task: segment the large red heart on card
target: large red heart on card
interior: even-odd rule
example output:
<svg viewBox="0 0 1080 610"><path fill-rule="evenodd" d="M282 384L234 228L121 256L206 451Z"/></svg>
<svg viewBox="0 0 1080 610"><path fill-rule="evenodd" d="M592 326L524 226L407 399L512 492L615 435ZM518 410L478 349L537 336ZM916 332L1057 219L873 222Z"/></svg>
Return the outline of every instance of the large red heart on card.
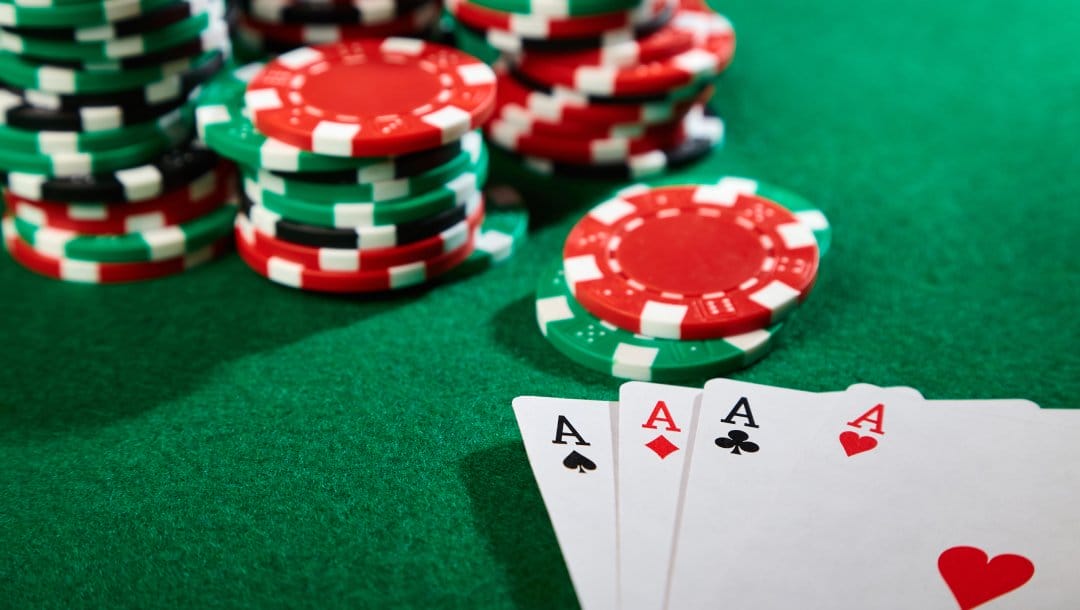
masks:
<svg viewBox="0 0 1080 610"><path fill-rule="evenodd" d="M839 435L839 440L848 457L876 448L878 442L874 437L868 436L862 436L853 431L845 431Z"/></svg>
<svg viewBox="0 0 1080 610"><path fill-rule="evenodd" d="M961 610L969 610L1021 587L1031 579L1035 572L1034 564L1023 556L1012 554L1002 554L990 559L985 551L974 547L958 546L946 550L939 556L937 568L956 599Z"/></svg>

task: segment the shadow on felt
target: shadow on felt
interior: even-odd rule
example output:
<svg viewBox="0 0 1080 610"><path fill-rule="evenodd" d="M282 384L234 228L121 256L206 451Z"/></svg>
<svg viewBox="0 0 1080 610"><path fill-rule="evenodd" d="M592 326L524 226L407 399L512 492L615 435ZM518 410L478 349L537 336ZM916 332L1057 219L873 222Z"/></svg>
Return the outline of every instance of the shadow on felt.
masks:
<svg viewBox="0 0 1080 610"><path fill-rule="evenodd" d="M515 606L522 610L572 609L579 606L541 497L533 477L524 449L519 440L471 453L458 462L458 473L468 492L472 505L473 527L484 537L491 552L503 569Z"/></svg>
<svg viewBox="0 0 1080 610"><path fill-rule="evenodd" d="M0 374L0 435L24 441L91 428L139 415L188 394L219 367L238 358L296 343L309 336L358 323L424 296L425 290L413 290L361 299L320 296L275 285L247 268L236 256L232 256L175 277L148 282L108 286L75 285L35 276L7 260L0 269L0 278L13 294L0 303L0 334L3 338Z"/></svg>

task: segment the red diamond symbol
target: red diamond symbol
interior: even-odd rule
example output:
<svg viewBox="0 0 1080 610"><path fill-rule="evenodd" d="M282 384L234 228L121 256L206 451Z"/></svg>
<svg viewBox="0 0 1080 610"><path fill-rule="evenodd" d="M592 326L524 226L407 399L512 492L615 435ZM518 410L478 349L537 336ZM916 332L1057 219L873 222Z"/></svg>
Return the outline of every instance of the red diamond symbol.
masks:
<svg viewBox="0 0 1080 610"><path fill-rule="evenodd" d="M668 440L665 436L661 435L644 445L656 453L662 460L672 453L680 449Z"/></svg>

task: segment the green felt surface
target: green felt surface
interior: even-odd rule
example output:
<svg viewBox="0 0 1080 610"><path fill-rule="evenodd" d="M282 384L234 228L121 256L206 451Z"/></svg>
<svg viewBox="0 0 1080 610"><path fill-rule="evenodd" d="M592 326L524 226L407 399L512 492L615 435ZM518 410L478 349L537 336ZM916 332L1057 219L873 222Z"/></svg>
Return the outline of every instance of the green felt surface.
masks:
<svg viewBox="0 0 1080 610"><path fill-rule="evenodd" d="M0 465L0 606L18 608L276 607L313 608L562 608L574 605L572 591L515 428L509 401L522 394L614 399L619 382L575 366L550 349L534 327L532 295L536 275L560 250L564 235L600 190L524 181L536 214L529 244L510 263L479 277L431 290L380 298L327 298L276 287L248 271L235 256L176 279L99 289L37 278L0 255ZM738 378L811 390L841 389L857 381L918 386L928 397L1027 397L1047 407L1074 407L1080 386L1077 305L1080 294L1080 175L1075 144L1080 130L1080 6L1074 0L949 2L731 0L722 7L739 29L739 54L714 103L729 125L727 148L687 175L746 174L791 188L818 202L835 225L834 243L817 288L773 354ZM500 163L495 179L517 181L522 176Z"/></svg>

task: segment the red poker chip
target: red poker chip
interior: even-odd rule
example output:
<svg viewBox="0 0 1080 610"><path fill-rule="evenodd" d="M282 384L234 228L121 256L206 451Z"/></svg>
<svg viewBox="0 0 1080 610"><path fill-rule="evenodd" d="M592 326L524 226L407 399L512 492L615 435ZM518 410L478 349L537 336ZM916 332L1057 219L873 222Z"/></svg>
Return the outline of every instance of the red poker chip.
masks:
<svg viewBox="0 0 1080 610"><path fill-rule="evenodd" d="M564 246L564 272L575 297L586 309L607 322L636 333L654 337L676 339L710 339L758 330L786 318L809 293L815 281L818 265L818 249L813 233L788 210L765 198L718 186L635 187L591 210L571 231Z"/></svg>
<svg viewBox="0 0 1080 610"><path fill-rule="evenodd" d="M656 94L687 86L717 74L729 65L735 50L735 34L730 22L722 16L687 12L677 14L667 28L682 30L693 42L690 48L677 53L630 65L599 65L583 62L572 54L527 55L517 63L516 68L523 75L540 83L553 86L564 86L585 94L612 97Z"/></svg>
<svg viewBox="0 0 1080 610"><path fill-rule="evenodd" d="M256 241L249 241L246 233L238 228L236 232L237 250L244 262L259 274L276 283L293 288L310 291L340 293L358 293L390 291L423 284L448 272L466 260L473 252L476 240L476 232L470 233L464 243L455 249L431 258L378 270L345 272L314 269L288 259L277 256L274 252L263 249Z"/></svg>
<svg viewBox="0 0 1080 610"><path fill-rule="evenodd" d="M338 157L393 156L433 148L455 141L487 120L495 108L495 74L486 64L453 48L416 39L388 38L379 40L358 40L297 49L277 57L250 81L244 100L257 129L269 136L305 150Z"/></svg>
<svg viewBox="0 0 1080 610"><path fill-rule="evenodd" d="M598 48L564 51L529 51L524 53L521 59L522 63L535 60L540 61L556 60L560 62L583 66L631 66L668 57L691 49L695 43L694 33L675 27L670 22L656 31L639 38L628 35L622 40L609 40Z"/></svg>
<svg viewBox="0 0 1080 610"><path fill-rule="evenodd" d="M241 17L238 21L240 27L245 28L266 39L282 43L307 45L314 44L322 44L362 38L379 38L393 36L410 36L423 31L430 27L438 18L441 9L437 3L429 3L417 9L383 23L373 24L308 24L270 23L247 17Z"/></svg>
<svg viewBox="0 0 1080 610"><path fill-rule="evenodd" d="M216 210L232 197L234 191L232 166L223 164L184 187L170 192L158 198L133 203L113 204L82 204L32 200L7 191L4 195L5 203L14 215L36 226L72 231L87 235L117 235L163 228L188 222Z"/></svg>
<svg viewBox="0 0 1080 610"><path fill-rule="evenodd" d="M559 121L548 121L537 116L525 108L512 104L497 106L495 120L504 122L539 135L552 137L577 139L586 138L596 139L614 137L632 138L642 136L657 125L666 125L682 121L691 110L700 104L694 99L674 107L669 118L661 122L632 122L624 123L590 122L567 119Z"/></svg>
<svg viewBox="0 0 1080 610"><path fill-rule="evenodd" d="M480 30L493 29L528 38L552 40L601 36L609 32L635 25L656 17L673 0L651 0L635 11L620 11L591 15L553 18L540 15L528 15L501 11L477 5L465 0L447 0L446 5L447 11L464 24Z"/></svg>
<svg viewBox="0 0 1080 610"><path fill-rule="evenodd" d="M31 271L50 278L78 283L109 284L150 280L178 274L219 257L231 250L232 236L227 236L205 247L181 257L150 262L104 263L59 258L41 253L18 236L10 216L5 216L4 221L4 243L14 260Z"/></svg>
<svg viewBox="0 0 1080 610"><path fill-rule="evenodd" d="M325 271L352 272L386 269L429 259L445 254L459 247L484 220L484 206L478 206L473 214L464 221L432 237L400 246L366 250L310 247L281 240L260 231L241 212L236 219L236 231L243 234L243 239L254 246L258 251L297 263L307 268Z"/></svg>
<svg viewBox="0 0 1080 610"><path fill-rule="evenodd" d="M598 127L630 123L652 125L672 122L696 103L704 103L712 96L713 86L705 86L699 94L690 100L675 103L663 102L633 104L603 103L588 100L583 96L560 92L550 94L531 89L508 73L499 71L497 83L500 113L504 115L508 112L523 112L550 123L560 123L573 122L590 124Z"/></svg>
<svg viewBox="0 0 1080 610"><path fill-rule="evenodd" d="M684 124L690 120L689 115L682 123L657 125L647 128L646 133L638 137L570 138L563 136L544 135L498 120L491 121L486 129L492 141L502 147L527 156L537 156L560 162L586 165L608 163L625 160L633 156L654 150L675 148L686 139L687 131Z"/></svg>

